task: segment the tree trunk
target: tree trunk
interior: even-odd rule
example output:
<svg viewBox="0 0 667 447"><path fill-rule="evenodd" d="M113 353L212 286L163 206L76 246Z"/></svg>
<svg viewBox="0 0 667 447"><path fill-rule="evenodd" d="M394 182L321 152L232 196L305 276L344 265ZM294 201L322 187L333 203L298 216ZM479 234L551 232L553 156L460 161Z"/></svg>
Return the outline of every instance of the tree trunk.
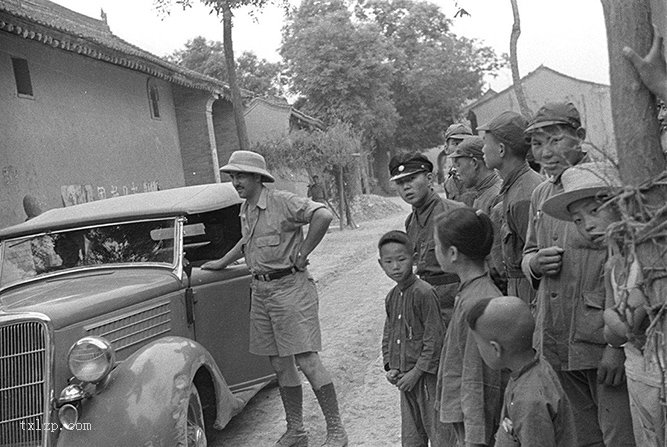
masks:
<svg viewBox="0 0 667 447"><path fill-rule="evenodd" d="M223 44L229 84L231 92L234 115L240 150L250 150L250 146L243 110L243 105L241 93L236 76L236 68L233 50L232 31L232 12L227 1L222 1L223 21Z"/></svg>
<svg viewBox="0 0 667 447"><path fill-rule="evenodd" d="M510 62L514 91L522 114L529 120L532 116L532 112L528 106L523 89L518 66L517 45L519 37L521 33L520 22L520 18L517 0L510 0L511 3L514 21L512 28L510 40Z"/></svg>
<svg viewBox="0 0 667 447"><path fill-rule="evenodd" d="M655 98L641 82L630 61L623 56L622 50L624 46L629 46L642 55L647 54L651 46L652 36L651 13L648 0L602 0L607 32L610 72L612 116L621 177L625 184L637 185L657 175L665 169L665 159L660 146L660 132Z"/></svg>
<svg viewBox="0 0 667 447"><path fill-rule="evenodd" d="M667 0L650 0L652 22L657 28L660 34L663 38L667 38ZM663 52L667 57L667 46L663 46Z"/></svg>
<svg viewBox="0 0 667 447"><path fill-rule="evenodd" d="M348 182L347 181L348 186L347 190L351 199L352 199L362 193L362 177L361 154L353 154L353 162L349 164L346 170L346 175Z"/></svg>
<svg viewBox="0 0 667 447"><path fill-rule="evenodd" d="M355 229L359 228L358 227L354 221L352 215L350 204L350 202L348 194L344 191L345 205L346 218L347 224L350 228Z"/></svg>
<svg viewBox="0 0 667 447"><path fill-rule="evenodd" d="M344 225L343 218L345 210L344 185L344 175L342 166L338 166L338 180L339 202L339 228L341 231L344 229Z"/></svg>

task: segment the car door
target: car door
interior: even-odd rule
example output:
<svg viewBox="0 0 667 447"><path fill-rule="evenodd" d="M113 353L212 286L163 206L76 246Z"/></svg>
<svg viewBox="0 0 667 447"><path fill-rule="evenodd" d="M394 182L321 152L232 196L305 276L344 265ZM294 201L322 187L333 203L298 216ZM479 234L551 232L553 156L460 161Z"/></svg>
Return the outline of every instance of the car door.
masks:
<svg viewBox="0 0 667 447"><path fill-rule="evenodd" d="M250 277L246 266L236 266L220 271L213 271L194 268L192 274L192 287L194 291L194 315L195 339L212 354L232 391L242 390L264 380L274 373L267 358L249 354Z"/></svg>

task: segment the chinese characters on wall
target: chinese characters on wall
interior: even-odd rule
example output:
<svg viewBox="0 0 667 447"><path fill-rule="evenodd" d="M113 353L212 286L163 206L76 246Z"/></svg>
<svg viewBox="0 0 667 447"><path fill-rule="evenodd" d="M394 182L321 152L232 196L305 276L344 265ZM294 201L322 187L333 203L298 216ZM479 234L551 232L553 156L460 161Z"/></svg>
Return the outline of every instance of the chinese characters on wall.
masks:
<svg viewBox="0 0 667 447"><path fill-rule="evenodd" d="M111 185L111 187L87 185L65 185L61 186L61 195L64 206L69 206L98 200L143 192L155 191L159 190L159 183L156 179L152 181L145 181L141 184L137 184L133 182L129 185L121 185L123 186Z"/></svg>

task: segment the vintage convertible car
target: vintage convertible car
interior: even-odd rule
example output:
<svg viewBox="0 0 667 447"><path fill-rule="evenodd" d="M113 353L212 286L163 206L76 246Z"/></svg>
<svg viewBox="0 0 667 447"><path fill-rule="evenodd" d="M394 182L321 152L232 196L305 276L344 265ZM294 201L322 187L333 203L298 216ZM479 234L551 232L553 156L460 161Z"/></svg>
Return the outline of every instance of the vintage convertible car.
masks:
<svg viewBox="0 0 667 447"><path fill-rule="evenodd" d="M209 184L118 197L49 211L18 225L0 231L0 446L206 446L205 429L224 427L258 390L275 379L268 360L248 353L250 275L244 263L218 272L199 269L204 260L219 258L240 239L239 209L241 201L231 184Z"/></svg>

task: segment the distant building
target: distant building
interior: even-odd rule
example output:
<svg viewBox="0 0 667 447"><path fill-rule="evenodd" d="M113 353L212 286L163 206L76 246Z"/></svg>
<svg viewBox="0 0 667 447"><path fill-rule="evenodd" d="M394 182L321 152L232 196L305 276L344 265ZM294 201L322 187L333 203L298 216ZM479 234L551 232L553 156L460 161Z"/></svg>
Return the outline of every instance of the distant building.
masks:
<svg viewBox="0 0 667 447"><path fill-rule="evenodd" d="M594 159L603 159L607 156L600 153L599 149L616 160L616 145L612 122L610 92L611 86L578 79L542 65L521 79L522 84L529 108L534 112L547 102L560 101L572 101L580 112L582 119L582 126L587 130L587 140L598 149L589 148L588 151ZM473 129L486 123L502 112L508 110L521 112L512 85L498 93L486 93L479 99L464 108L471 123L476 120Z"/></svg>
<svg viewBox="0 0 667 447"><path fill-rule="evenodd" d="M324 129L324 124L318 119L311 117L296 109L283 99L275 98L255 97L246 106L244 113L247 128L251 145L283 136L287 136L291 130L298 129Z"/></svg>
<svg viewBox="0 0 667 447"><path fill-rule="evenodd" d="M278 140L282 138L288 138L291 131L299 129L313 130L318 129L323 130L325 127L323 122L307 115L291 106L285 99L276 98L256 97L249 101L245 108L244 115L251 147L264 142ZM292 191L305 197L310 178L305 170L279 169L269 166L276 179L275 188ZM225 158L221 155L220 159L222 164L228 159L229 155Z"/></svg>

